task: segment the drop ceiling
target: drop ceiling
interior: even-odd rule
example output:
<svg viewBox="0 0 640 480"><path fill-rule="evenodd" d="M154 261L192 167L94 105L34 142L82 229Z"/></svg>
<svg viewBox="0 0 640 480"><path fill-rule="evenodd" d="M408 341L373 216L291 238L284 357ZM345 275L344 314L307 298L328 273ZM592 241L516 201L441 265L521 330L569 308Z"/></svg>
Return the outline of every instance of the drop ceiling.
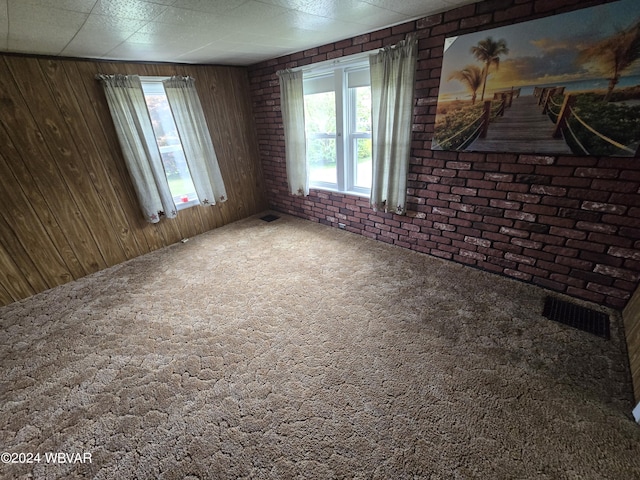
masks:
<svg viewBox="0 0 640 480"><path fill-rule="evenodd" d="M21 53L116 60L241 65L246 65L348 38L476 2L476 0L0 0L0 51Z"/></svg>

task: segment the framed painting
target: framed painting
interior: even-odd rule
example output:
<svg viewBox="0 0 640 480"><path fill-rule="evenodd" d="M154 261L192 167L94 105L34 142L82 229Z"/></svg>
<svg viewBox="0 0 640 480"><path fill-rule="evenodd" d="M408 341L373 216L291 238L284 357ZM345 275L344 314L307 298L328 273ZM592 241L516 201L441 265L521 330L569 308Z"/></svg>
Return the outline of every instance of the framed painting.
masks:
<svg viewBox="0 0 640 480"><path fill-rule="evenodd" d="M640 146L640 2L636 0L620 0L615 2L536 20L459 36L446 38L432 149L445 150L546 154L565 154L639 157Z"/></svg>

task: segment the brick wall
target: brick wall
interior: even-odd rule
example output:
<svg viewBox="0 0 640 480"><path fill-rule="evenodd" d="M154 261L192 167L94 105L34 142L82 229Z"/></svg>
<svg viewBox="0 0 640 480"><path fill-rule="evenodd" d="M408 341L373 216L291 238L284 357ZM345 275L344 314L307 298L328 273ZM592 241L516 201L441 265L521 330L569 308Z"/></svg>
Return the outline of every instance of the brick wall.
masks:
<svg viewBox="0 0 640 480"><path fill-rule="evenodd" d="M249 68L260 152L270 204L273 209L333 226L342 223L351 232L518 279L581 298L617 308L623 308L640 280L640 159L596 157L520 155L506 153L446 152L430 150L445 35L499 26L607 2L575 0L489 0L408 23L264 62ZM289 196L286 181L284 141L277 70L296 67L397 43L411 31L417 31L420 39L408 198L408 215L386 214L372 211L366 198L314 190L305 198Z"/></svg>

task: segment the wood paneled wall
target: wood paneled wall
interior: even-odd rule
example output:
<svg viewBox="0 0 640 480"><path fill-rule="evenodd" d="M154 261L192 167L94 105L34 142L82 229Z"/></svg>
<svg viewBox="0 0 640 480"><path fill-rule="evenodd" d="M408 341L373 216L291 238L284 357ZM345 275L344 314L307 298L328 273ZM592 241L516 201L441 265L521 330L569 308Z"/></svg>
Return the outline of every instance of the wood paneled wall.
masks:
<svg viewBox="0 0 640 480"><path fill-rule="evenodd" d="M267 209L249 93L248 77L245 69L233 67L98 62L5 55L0 55L0 305L5 305L132 258ZM94 78L97 73L111 74L118 73L148 75L190 75L196 78L196 84L218 158L229 198L227 202L210 207L199 206L180 211L176 219L149 224L144 221L125 165L101 85Z"/></svg>
<svg viewBox="0 0 640 480"><path fill-rule="evenodd" d="M640 402L640 286L636 291L623 311L624 326L632 379L634 390L634 394L636 402Z"/></svg>

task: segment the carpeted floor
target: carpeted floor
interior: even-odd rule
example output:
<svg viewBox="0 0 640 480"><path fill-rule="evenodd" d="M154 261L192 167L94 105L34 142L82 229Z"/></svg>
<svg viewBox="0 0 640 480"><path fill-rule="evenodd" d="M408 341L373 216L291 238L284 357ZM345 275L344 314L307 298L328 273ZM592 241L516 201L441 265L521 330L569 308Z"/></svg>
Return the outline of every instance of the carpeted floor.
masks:
<svg viewBox="0 0 640 480"><path fill-rule="evenodd" d="M255 216L0 309L0 397L1 451L42 455L38 463L0 465L1 478L192 479L335 479L640 479L640 427L631 419L632 395L619 315L613 312L610 341L553 322L541 316L545 290L285 215L268 224ZM76 463L52 463L46 452L75 454Z"/></svg>

